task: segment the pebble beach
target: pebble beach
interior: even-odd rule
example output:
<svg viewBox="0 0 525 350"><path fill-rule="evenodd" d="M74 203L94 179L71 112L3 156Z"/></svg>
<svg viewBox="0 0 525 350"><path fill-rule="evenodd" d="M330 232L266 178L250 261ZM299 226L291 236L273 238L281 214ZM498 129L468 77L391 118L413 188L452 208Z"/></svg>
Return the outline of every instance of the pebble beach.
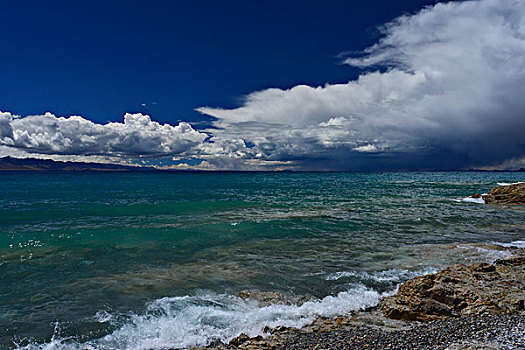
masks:
<svg viewBox="0 0 525 350"><path fill-rule="evenodd" d="M455 319L437 320L426 323L413 324L402 330L389 330L380 327L362 326L355 326L342 330L313 333L299 333L276 344L269 348L283 350L316 349L336 350L349 349L462 349L525 349L525 315L493 315L487 314L479 316L468 316Z"/></svg>

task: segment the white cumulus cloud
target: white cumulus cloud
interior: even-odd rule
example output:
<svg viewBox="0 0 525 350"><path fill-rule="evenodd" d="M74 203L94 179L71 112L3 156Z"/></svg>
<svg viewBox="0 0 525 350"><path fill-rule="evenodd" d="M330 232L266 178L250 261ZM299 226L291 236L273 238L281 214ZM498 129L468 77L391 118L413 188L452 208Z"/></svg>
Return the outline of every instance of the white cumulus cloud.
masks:
<svg viewBox="0 0 525 350"><path fill-rule="evenodd" d="M79 116L63 117L57 117L51 113L24 117L16 116L6 112L0 112L0 144L4 150L10 148L34 154L81 156L133 157L146 156L159 156L189 153L206 139L207 135L194 130L188 123L182 122L175 126L159 123L151 120L149 116L141 114L125 114L123 123L115 122L104 124L98 124Z"/></svg>
<svg viewBox="0 0 525 350"><path fill-rule="evenodd" d="M362 152L374 152L378 150L376 146L372 144L367 144L367 145L356 147L354 149L355 151Z"/></svg>

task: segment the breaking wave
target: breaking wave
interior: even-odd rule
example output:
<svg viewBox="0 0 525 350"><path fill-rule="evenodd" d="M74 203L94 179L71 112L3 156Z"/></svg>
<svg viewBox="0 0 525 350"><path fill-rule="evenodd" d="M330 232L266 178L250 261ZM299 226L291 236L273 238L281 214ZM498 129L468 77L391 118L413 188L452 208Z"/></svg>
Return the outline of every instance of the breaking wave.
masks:
<svg viewBox="0 0 525 350"><path fill-rule="evenodd" d="M525 182L516 182L512 183L502 182L498 182L497 185L500 186L509 186L514 185L521 184L525 183Z"/></svg>
<svg viewBox="0 0 525 350"><path fill-rule="evenodd" d="M464 198L460 201L466 202L480 204L485 204L485 200L481 197L477 198L467 197L465 198Z"/></svg>
<svg viewBox="0 0 525 350"><path fill-rule="evenodd" d="M369 280L379 282L386 282L401 283L408 280L413 278L419 276L426 274L434 273L438 270L429 267L421 270L412 271L401 269L391 269L383 271L373 272L373 273L362 271L343 271L334 273L326 276L326 280L338 280L344 278L357 278L361 280Z"/></svg>
<svg viewBox="0 0 525 350"><path fill-rule="evenodd" d="M167 297L156 300L148 304L144 313L132 315L115 331L101 338L82 343L70 337L60 337L58 329L48 343L32 343L16 346L20 350L46 350L87 349L94 350L119 349L138 350L147 349L180 348L195 346L204 346L216 341L227 342L242 332L250 336L265 335L264 330L266 326L272 328L277 326L302 327L312 322L318 317L330 317L377 305L381 298L390 293L379 293L362 285L341 293L334 296L328 296L320 300L308 301L300 305L289 305L277 304L261 307L255 302L228 295L216 295L210 294L198 296ZM106 311L97 313L96 317L101 323L116 318Z"/></svg>

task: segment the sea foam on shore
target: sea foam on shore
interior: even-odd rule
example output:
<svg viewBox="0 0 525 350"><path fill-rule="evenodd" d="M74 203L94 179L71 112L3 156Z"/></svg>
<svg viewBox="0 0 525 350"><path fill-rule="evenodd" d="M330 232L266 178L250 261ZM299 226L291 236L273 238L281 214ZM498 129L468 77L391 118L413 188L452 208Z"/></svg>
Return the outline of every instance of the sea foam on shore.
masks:
<svg viewBox="0 0 525 350"><path fill-rule="evenodd" d="M241 333L251 336L264 335L264 328L280 326L301 328L319 317L331 317L344 313L377 305L382 297L386 296L363 286L355 286L348 291L339 293L335 296L328 296L320 300L308 301L300 305L289 305L277 304L261 307L254 300L244 300L235 296L206 294L198 296L168 297L159 299L149 303L144 314L128 316L126 322L112 333L102 338L82 343L70 338L61 338L58 331L49 343L40 344L34 343L18 347L18 349L30 350L103 349L152 349L181 348L206 345L216 341L227 343L231 339ZM106 312L100 320L116 322L121 316L109 317Z"/></svg>

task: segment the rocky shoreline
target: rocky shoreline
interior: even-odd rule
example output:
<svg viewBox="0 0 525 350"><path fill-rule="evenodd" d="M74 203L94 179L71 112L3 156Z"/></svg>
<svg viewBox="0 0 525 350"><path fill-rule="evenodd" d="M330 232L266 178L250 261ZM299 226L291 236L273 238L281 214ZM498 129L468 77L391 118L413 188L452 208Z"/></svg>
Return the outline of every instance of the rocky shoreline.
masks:
<svg viewBox="0 0 525 350"><path fill-rule="evenodd" d="M477 263L470 265L453 265L436 273L414 278L401 285L396 294L383 299L377 307L332 318L318 318L311 324L300 329L281 327L264 330L270 336L250 338L243 334L231 340L229 344L213 344L205 348L191 348L196 349L235 350L271 349L280 350L309 349L411 349L525 349L525 248L512 248L513 257L497 260L493 264ZM262 295L263 302L268 303L272 296ZM247 298L258 298L258 294L246 294ZM276 298L281 298L277 293L273 293Z"/></svg>
<svg viewBox="0 0 525 350"><path fill-rule="evenodd" d="M280 327L263 331L269 336L251 338L243 333L226 344L213 344L204 348L194 348L190 350L236 350L272 349L278 350L319 349L333 350L340 349L447 349L451 350L484 349L525 349L525 249L498 246L497 249L510 250L513 255L509 258L497 260L493 263L477 263L469 265L453 265L435 273L414 278L400 285L396 293L383 299L377 307L332 318L318 318L311 324L300 329ZM470 198L481 199L487 204L525 204L525 183L521 182L494 187L488 194L474 194ZM255 299L266 305L273 303L287 303L279 293L245 292L238 296L244 299Z"/></svg>

